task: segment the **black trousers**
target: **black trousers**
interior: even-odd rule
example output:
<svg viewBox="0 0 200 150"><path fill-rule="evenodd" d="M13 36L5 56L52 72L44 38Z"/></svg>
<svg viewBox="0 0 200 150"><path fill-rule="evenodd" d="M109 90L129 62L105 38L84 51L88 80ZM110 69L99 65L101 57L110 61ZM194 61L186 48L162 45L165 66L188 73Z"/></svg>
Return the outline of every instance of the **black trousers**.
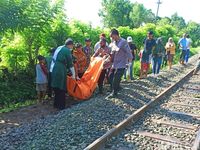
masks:
<svg viewBox="0 0 200 150"><path fill-rule="evenodd" d="M58 88L54 88L55 97L54 100L54 107L60 109L60 110L65 109L65 92L67 91L63 90L62 90Z"/></svg>
<svg viewBox="0 0 200 150"><path fill-rule="evenodd" d="M122 68L118 69L113 69L111 75L110 74L111 80L110 78L111 82L111 83L114 94L117 94L119 90L120 86L121 79L124 73L125 69L126 68Z"/></svg>
<svg viewBox="0 0 200 150"><path fill-rule="evenodd" d="M49 71L48 76L48 97L52 97L52 93L51 80L51 73Z"/></svg>
<svg viewBox="0 0 200 150"><path fill-rule="evenodd" d="M98 82L98 86L100 91L104 90L103 89L103 83L105 78L106 72L108 70L104 69L103 69L100 75Z"/></svg>

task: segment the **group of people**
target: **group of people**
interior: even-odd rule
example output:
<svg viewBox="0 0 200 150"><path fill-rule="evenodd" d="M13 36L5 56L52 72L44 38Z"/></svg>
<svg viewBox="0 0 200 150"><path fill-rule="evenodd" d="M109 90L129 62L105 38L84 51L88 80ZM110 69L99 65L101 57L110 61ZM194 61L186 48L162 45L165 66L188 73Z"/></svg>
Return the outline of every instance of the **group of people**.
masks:
<svg viewBox="0 0 200 150"><path fill-rule="evenodd" d="M118 93L121 88L120 84L123 74L125 79L134 79L133 74L134 61L136 57L137 52L137 48L133 41L132 37L127 37L127 40L121 37L120 36L118 30L112 29L110 33L111 43L109 44L104 33L100 34L99 40L94 47L94 51L92 51L91 44L91 39L85 39L85 45L84 47L79 43L74 44L73 40L69 37L65 42L65 44L56 48L51 50L51 55L48 57L38 56L38 60L39 62L36 66L36 89L38 92L38 99L40 103L43 100L46 93L48 86L48 96L51 97L52 95L52 89L54 92L54 107L60 109L64 109L66 101L65 100L66 96L65 96L67 88L66 83L67 75L69 75L74 79L79 80L84 74L88 67L90 63L91 57L102 57L104 61L103 62L103 68L100 75L98 82L99 94L103 94L104 88L104 81L106 80L110 85L110 93L109 97L117 97ZM152 59L152 69L154 75L158 74L162 63L163 58L166 54L169 66L169 69L171 69L176 46L171 37L169 39L165 46L163 45L162 38L154 39L152 31L148 32L147 37L144 41L144 49L139 52L140 62L141 60L140 78L144 78L148 76L147 75L151 61ZM180 46L182 49L181 60L186 57L186 52L189 47L188 40L184 36L179 42Z"/></svg>

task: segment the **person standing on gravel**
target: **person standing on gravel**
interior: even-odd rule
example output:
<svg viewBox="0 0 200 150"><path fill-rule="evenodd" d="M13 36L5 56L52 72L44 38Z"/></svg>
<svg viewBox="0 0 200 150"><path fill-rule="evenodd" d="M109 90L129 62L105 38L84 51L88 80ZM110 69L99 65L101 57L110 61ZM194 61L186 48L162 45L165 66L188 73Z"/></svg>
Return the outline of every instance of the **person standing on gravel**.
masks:
<svg viewBox="0 0 200 150"><path fill-rule="evenodd" d="M142 77L143 79L143 77L146 78L148 73L150 62L150 57L152 53L153 50L155 49L156 43L155 39L153 37L153 32L151 31L149 31L147 35L147 37L144 41L144 49L142 53L141 59L141 63L144 64L148 64L146 68L145 66L146 70L145 73L142 71L140 72L143 74ZM144 70L143 69L141 66L141 70Z"/></svg>
<svg viewBox="0 0 200 150"><path fill-rule="evenodd" d="M153 48L152 55L152 63L153 61L152 66L153 75L156 76L159 74L160 68L162 63L162 59L165 54L165 48L162 42L162 38L158 38L156 42L156 46L154 50Z"/></svg>
<svg viewBox="0 0 200 150"><path fill-rule="evenodd" d="M132 62L133 56L132 56L130 48L127 41L119 36L119 34L118 30L114 29L112 29L110 35L110 36L114 42L113 41L111 54L112 60L112 73L111 73L113 77L112 82L111 80L112 86L112 93L108 96L111 97L116 97L120 88L121 77L123 76L126 66L129 62Z"/></svg>
<svg viewBox="0 0 200 150"><path fill-rule="evenodd" d="M189 59L190 53L190 49L192 42L192 41L189 35L187 34L186 38L187 42L187 49L185 57L185 63L187 64Z"/></svg>
<svg viewBox="0 0 200 150"><path fill-rule="evenodd" d="M180 64L184 65L185 55L186 57L186 52L188 48L187 44L188 46L188 43L186 38L187 34L185 33L184 33L182 38L180 39L178 43L180 48L181 48L180 62Z"/></svg>
<svg viewBox="0 0 200 150"><path fill-rule="evenodd" d="M133 71L134 65L134 61L136 56L137 48L135 44L134 44L131 36L128 36L127 39L127 41L131 50L132 55L133 57L132 61L129 65L127 69L126 71L125 69L124 76L125 80L126 78L126 74L128 78L129 79L133 80L135 78L133 77L134 73ZM127 74L128 72L128 76Z"/></svg>
<svg viewBox="0 0 200 150"><path fill-rule="evenodd" d="M75 79L75 70L73 66L71 50L73 49L73 40L69 38L68 38L63 46L59 46L54 53L52 62L51 63L50 72L52 72L52 81L51 85L54 90L55 95L54 102L54 107L61 110L65 108L65 94L67 89L66 86L67 72L70 70L72 74L72 78Z"/></svg>
<svg viewBox="0 0 200 150"><path fill-rule="evenodd" d="M175 44L172 38L170 37L168 40L168 41L165 46L167 57L169 69L173 68L172 67L173 62L173 58L175 54L176 45Z"/></svg>
<svg viewBox="0 0 200 150"><path fill-rule="evenodd" d="M103 84L107 70L109 70L111 66L111 63L110 50L108 46L106 46L106 42L107 43L105 38L102 38L100 41L100 48L96 50L94 55L92 56L95 57L102 57L106 60L104 60L103 69L101 73L98 81L99 93L99 94L103 94Z"/></svg>

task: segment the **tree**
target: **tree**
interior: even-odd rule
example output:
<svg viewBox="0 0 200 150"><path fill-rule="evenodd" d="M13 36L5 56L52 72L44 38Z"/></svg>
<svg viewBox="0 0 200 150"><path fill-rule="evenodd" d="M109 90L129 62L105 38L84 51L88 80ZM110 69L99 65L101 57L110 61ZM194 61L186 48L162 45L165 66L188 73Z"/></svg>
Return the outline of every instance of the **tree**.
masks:
<svg viewBox="0 0 200 150"><path fill-rule="evenodd" d="M104 26L109 27L129 26L131 24L131 20L129 16L130 12L132 9L133 4L128 0L102 0L102 8L99 12L99 16L102 18L104 25Z"/></svg>
<svg viewBox="0 0 200 150"><path fill-rule="evenodd" d="M153 23L155 20L155 15L152 11L145 8L143 4L140 4L136 2L137 3L134 3L133 7L130 13L130 18L132 22L134 28L135 27L139 27L144 23Z"/></svg>
<svg viewBox="0 0 200 150"><path fill-rule="evenodd" d="M178 14L176 13L172 15L171 18L171 25L175 27L177 31L184 30L182 29L186 28L186 23L183 17L178 16Z"/></svg>
<svg viewBox="0 0 200 150"><path fill-rule="evenodd" d="M200 45L200 37L199 39L200 35L199 37L200 33L200 24L199 24L195 22L189 21L191 22L188 22L186 31L190 36L190 37L193 41L192 45L196 47Z"/></svg>
<svg viewBox="0 0 200 150"><path fill-rule="evenodd" d="M167 17L163 17L165 18L161 18L161 19L157 21L157 24L160 26L166 25L171 23L171 19Z"/></svg>
<svg viewBox="0 0 200 150"><path fill-rule="evenodd" d="M24 46L25 46L24 50L26 53L27 57L29 61L29 68L34 68L35 60L35 59L38 54L40 49L44 43L44 38L47 37L48 33L53 31L52 30L54 21L60 14L64 14L63 11L63 6L64 2L63 0L57 1L53 4L48 0L39 0L41 1L35 0L3 0L4 4L3 9L4 7L4 11L8 13L8 17L14 20L10 24L10 20L5 19L1 24L1 28L3 33L9 32L12 31L13 35L17 32L19 34L20 34L24 41ZM4 15L0 14L2 18L2 16ZM14 9L15 7L16 11Z"/></svg>

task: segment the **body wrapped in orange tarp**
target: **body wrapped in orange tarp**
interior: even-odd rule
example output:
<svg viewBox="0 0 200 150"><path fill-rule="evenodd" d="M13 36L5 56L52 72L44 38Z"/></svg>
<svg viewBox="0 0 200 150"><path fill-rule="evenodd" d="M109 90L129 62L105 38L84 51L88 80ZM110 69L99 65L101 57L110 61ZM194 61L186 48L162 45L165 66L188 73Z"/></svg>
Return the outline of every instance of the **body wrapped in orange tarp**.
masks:
<svg viewBox="0 0 200 150"><path fill-rule="evenodd" d="M103 58L97 57L93 58L92 57L90 64L88 68L80 80L75 80L68 76L67 79L67 90L69 95L79 99L80 100L85 100L91 97L91 96L95 89L96 88L99 77L103 68Z"/></svg>

